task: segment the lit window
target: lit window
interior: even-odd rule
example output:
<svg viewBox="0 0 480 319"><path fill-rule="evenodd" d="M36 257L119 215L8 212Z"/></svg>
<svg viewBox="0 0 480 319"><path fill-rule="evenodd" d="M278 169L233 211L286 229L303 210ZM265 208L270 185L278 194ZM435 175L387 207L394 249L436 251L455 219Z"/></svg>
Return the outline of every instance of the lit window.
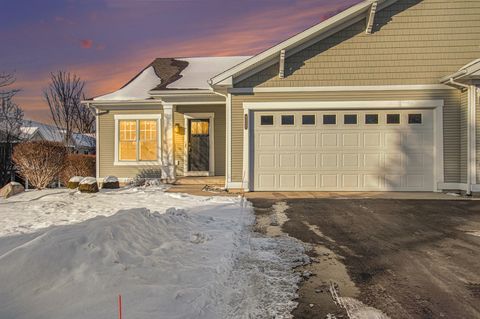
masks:
<svg viewBox="0 0 480 319"><path fill-rule="evenodd" d="M282 125L294 125L294 116L292 115L282 115L281 118Z"/></svg>
<svg viewBox="0 0 480 319"><path fill-rule="evenodd" d="M329 125L336 124L336 115L323 115L323 124Z"/></svg>
<svg viewBox="0 0 480 319"><path fill-rule="evenodd" d="M274 119L273 120L273 116L270 115L268 116L261 116L261 125L273 125Z"/></svg>
<svg viewBox="0 0 480 319"><path fill-rule="evenodd" d="M366 114L365 117L365 124L378 124L378 114Z"/></svg>
<svg viewBox="0 0 480 319"><path fill-rule="evenodd" d="M422 124L422 114L408 114L408 123L411 124Z"/></svg>
<svg viewBox="0 0 480 319"><path fill-rule="evenodd" d="M315 115L302 115L302 124L305 125L315 125Z"/></svg>
<svg viewBox="0 0 480 319"><path fill-rule="evenodd" d="M398 114L387 114L386 120L387 118L387 124L399 124L400 122L400 115Z"/></svg>
<svg viewBox="0 0 480 319"><path fill-rule="evenodd" d="M344 124L357 124L357 115L355 114L345 114L344 117Z"/></svg>
<svg viewBox="0 0 480 319"><path fill-rule="evenodd" d="M155 120L119 120L119 161L156 161L158 158L158 122Z"/></svg>

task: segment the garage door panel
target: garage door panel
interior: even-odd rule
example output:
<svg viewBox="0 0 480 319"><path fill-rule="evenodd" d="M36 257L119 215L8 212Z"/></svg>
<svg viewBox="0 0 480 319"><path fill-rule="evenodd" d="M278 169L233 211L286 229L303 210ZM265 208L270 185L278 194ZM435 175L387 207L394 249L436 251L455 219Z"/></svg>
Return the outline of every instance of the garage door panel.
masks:
<svg viewBox="0 0 480 319"><path fill-rule="evenodd" d="M355 111L295 111L255 112L253 128L253 190L270 190L345 191L408 191L433 190L433 168L434 153L433 114L432 110L398 111L371 110ZM423 124L408 124L408 112L421 112ZM274 115L274 125L261 126L258 121L261 114ZM337 124L324 125L322 119L323 114L337 114ZM315 114L316 120L315 125L302 125L302 114ZM386 114L400 114L400 124L386 124ZM344 114L357 114L358 124L343 124ZM295 125L281 125L281 117L285 114L295 116ZM365 124L365 114L378 114L378 124Z"/></svg>

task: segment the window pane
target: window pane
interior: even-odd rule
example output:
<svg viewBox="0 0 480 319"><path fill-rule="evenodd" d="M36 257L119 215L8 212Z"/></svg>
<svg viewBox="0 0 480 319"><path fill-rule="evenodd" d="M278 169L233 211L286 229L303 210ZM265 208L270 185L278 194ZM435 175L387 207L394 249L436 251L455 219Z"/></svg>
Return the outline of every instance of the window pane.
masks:
<svg viewBox="0 0 480 319"><path fill-rule="evenodd" d="M294 116L292 115L282 115L281 117L282 125L294 125Z"/></svg>
<svg viewBox="0 0 480 319"><path fill-rule="evenodd" d="M387 114L387 124L399 124L400 122L400 115L398 114Z"/></svg>
<svg viewBox="0 0 480 319"><path fill-rule="evenodd" d="M344 124L357 124L357 115L355 114L348 114L344 115Z"/></svg>
<svg viewBox="0 0 480 319"><path fill-rule="evenodd" d="M274 119L273 121L273 116L261 116L261 125L273 125Z"/></svg>
<svg viewBox="0 0 480 319"><path fill-rule="evenodd" d="M365 117L365 124L378 124L378 114L366 114Z"/></svg>
<svg viewBox="0 0 480 319"><path fill-rule="evenodd" d="M134 120L120 120L119 123L119 160L128 161L134 161L137 159L136 157L137 141L136 143L137 135L137 122Z"/></svg>
<svg viewBox="0 0 480 319"><path fill-rule="evenodd" d="M408 123L411 124L422 124L422 114L409 114L408 117Z"/></svg>
<svg viewBox="0 0 480 319"><path fill-rule="evenodd" d="M315 125L315 115L302 115L302 124L305 125Z"/></svg>
<svg viewBox="0 0 480 319"><path fill-rule="evenodd" d="M157 160L157 151L158 147L157 138L158 134L157 133L157 121L153 120L140 120L140 129L139 152L139 161L153 161Z"/></svg>
<svg viewBox="0 0 480 319"><path fill-rule="evenodd" d="M336 124L336 115L323 115L323 124Z"/></svg>

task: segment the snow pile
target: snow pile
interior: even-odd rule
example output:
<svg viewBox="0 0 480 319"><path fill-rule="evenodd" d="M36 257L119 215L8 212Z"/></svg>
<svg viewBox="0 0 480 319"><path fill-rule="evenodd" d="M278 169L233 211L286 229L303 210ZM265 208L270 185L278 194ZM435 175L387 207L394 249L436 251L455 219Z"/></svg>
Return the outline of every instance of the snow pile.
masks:
<svg viewBox="0 0 480 319"><path fill-rule="evenodd" d="M147 93L161 83L161 79L156 75L154 68L151 66L144 70L144 71L129 83L121 89L109 94L94 98L94 100L144 100L152 97Z"/></svg>
<svg viewBox="0 0 480 319"><path fill-rule="evenodd" d="M69 182L75 183L79 183L85 178L81 176L74 176L70 178Z"/></svg>
<svg viewBox="0 0 480 319"><path fill-rule="evenodd" d="M118 178L114 176L108 176L103 179L103 183L114 183L119 182Z"/></svg>
<svg viewBox="0 0 480 319"><path fill-rule="evenodd" d="M247 56L233 56L229 57L204 57L184 58L180 58L177 60L187 61L188 65L180 74L182 77L176 81L167 85L167 89L209 89L210 87L208 83L209 80L216 75L244 61L250 57Z"/></svg>
<svg viewBox="0 0 480 319"><path fill-rule="evenodd" d="M86 177L84 178L80 181L81 186L82 185L92 185L96 183L97 183L96 178L92 177Z"/></svg>
<svg viewBox="0 0 480 319"><path fill-rule="evenodd" d="M22 199L0 201L0 224L5 214L10 217L9 224L13 223L13 210L18 215L30 215L31 222L25 234L18 234L18 228L3 225L3 232L11 235L0 237L0 318L36 318L40 319L81 318L116 318L116 296L122 293L125 318L290 318L290 311L297 305L293 302L299 278L291 269L307 260L301 243L289 238L267 238L250 232L254 219L250 206L239 198L199 197L180 194L167 194L157 188L133 188L124 190L87 194L47 191L35 192L19 195ZM31 233L42 225L71 222L69 214L79 220L87 220L77 224L55 226ZM114 214L118 207L125 208Z"/></svg>

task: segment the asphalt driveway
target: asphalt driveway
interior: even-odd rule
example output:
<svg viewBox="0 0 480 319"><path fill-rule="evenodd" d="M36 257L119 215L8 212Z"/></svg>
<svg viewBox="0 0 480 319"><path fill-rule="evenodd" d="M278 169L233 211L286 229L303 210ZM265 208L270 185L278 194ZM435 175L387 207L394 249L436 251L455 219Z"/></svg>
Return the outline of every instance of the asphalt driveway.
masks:
<svg viewBox="0 0 480 319"><path fill-rule="evenodd" d="M342 296L355 298L365 305L377 309L392 318L480 318L480 201L460 200L367 199L315 199L263 198L249 198L254 205L257 216L257 227L262 231L276 235L274 227L304 242L312 244L311 254L314 262L301 271L312 272L300 290L299 306L294 313L296 318L324 318L329 314L338 317L347 312L332 301L332 286Z"/></svg>

